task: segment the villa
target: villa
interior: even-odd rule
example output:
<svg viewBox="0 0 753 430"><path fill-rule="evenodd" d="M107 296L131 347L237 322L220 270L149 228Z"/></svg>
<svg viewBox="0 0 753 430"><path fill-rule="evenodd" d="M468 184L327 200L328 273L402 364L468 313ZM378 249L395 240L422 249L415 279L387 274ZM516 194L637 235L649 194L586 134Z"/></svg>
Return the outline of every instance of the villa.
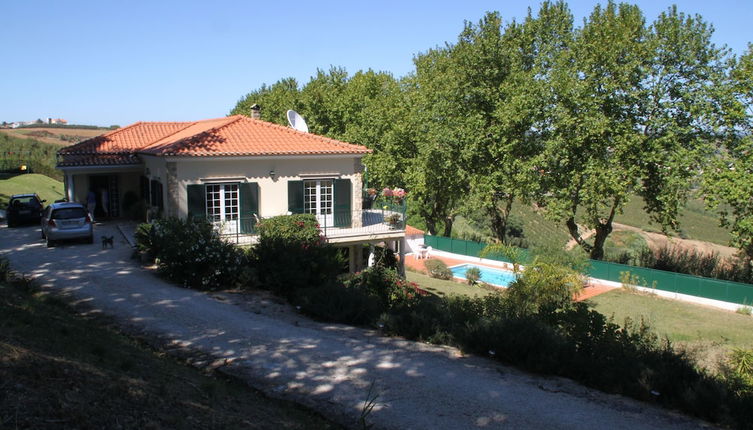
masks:
<svg viewBox="0 0 753 430"><path fill-rule="evenodd" d="M57 168L64 173L66 199L84 203L92 196L96 196L97 216L122 217L136 205L147 207L153 216L205 218L214 223L223 236L238 243L253 243L255 224L262 218L294 213L310 213L316 215L328 242L349 249L351 271L361 270L361 245L384 242L403 256L405 248L404 207L384 206L374 209L363 207L362 157L371 152L366 147L339 141L259 120L257 110L251 118L241 115L189 122L138 122L59 150Z"/></svg>

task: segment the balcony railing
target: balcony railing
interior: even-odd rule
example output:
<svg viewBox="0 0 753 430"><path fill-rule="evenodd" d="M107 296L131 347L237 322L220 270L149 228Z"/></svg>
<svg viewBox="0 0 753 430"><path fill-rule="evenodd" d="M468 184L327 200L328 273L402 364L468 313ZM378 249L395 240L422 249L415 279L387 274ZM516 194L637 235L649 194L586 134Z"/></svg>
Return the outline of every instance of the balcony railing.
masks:
<svg viewBox="0 0 753 430"><path fill-rule="evenodd" d="M350 238L356 238L362 236L377 237L399 233L405 229L405 204L398 204L386 202L382 202L379 206L374 205L368 209L347 210L336 206L331 214L316 214L322 232L327 239L332 242L339 242L346 241ZM217 228L221 236L227 240L240 244L253 244L256 236L256 225L260 221L260 217L241 217L233 220L211 221Z"/></svg>

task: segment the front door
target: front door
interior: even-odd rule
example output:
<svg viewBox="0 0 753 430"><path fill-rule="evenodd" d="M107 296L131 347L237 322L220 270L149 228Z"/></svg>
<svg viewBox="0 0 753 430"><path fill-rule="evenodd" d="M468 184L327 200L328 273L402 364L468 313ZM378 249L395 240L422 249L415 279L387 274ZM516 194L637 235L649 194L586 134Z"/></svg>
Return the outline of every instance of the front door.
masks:
<svg viewBox="0 0 753 430"><path fill-rule="evenodd" d="M319 223L323 227L329 227L333 226L333 180L327 179L325 180L308 180L304 181L304 213L308 213L315 214Z"/></svg>
<svg viewBox="0 0 753 430"><path fill-rule="evenodd" d="M221 228L222 233L229 234L234 234L238 232L239 209L239 188L238 184L208 184L206 187L206 211L208 219L217 226Z"/></svg>

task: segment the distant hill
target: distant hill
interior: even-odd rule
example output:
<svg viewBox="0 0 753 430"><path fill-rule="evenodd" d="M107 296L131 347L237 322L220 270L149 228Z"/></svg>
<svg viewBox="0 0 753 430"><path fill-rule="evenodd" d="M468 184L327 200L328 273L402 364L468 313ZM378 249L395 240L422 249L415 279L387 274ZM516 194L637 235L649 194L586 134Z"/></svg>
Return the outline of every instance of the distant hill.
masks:
<svg viewBox="0 0 753 430"><path fill-rule="evenodd" d="M21 138L31 138L43 142L58 145L68 146L104 133L111 130L109 128L105 128L90 126L83 126L86 128L78 128L74 126L42 125L36 126L23 127L12 129L0 129L0 134L5 134L12 137Z"/></svg>

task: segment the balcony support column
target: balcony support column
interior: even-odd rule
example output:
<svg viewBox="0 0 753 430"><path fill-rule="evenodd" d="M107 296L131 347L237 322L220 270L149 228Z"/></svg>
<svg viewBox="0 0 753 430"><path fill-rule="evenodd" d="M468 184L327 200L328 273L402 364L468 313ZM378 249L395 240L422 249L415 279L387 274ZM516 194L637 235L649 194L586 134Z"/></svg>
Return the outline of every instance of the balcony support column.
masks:
<svg viewBox="0 0 753 430"><path fill-rule="evenodd" d="M406 274L405 273L405 263L406 253L405 255L406 241L404 236L397 241L395 243L399 251L399 255L398 272L401 277L405 278Z"/></svg>

